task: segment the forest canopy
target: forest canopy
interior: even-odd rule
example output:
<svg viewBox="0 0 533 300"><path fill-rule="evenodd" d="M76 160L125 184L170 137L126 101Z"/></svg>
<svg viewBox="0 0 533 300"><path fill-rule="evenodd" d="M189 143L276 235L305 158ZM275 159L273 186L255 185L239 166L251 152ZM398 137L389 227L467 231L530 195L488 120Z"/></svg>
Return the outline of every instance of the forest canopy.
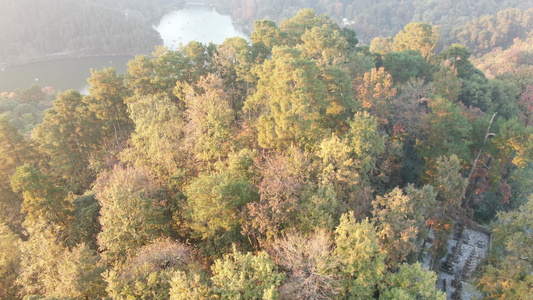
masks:
<svg viewBox="0 0 533 300"><path fill-rule="evenodd" d="M372 47L360 46L355 32L308 8L279 23L264 19L256 22L250 40L229 38L219 45L192 42L175 51L160 46L150 55L138 55L128 63L128 72L119 75L115 69L92 70L87 96L73 90L57 93L36 87L0 95L0 234L0 298L13 299L364 299L446 299L445 293L436 288L436 273L456 224L475 227L477 222L494 227L494 251L473 282L486 297L511 297L532 293L530 261L522 259L532 252L531 216L533 165L533 121L531 67L522 64L523 72L512 71L490 79L470 61L471 53L464 45L454 44L439 53L440 30L428 23L412 22ZM42 116L31 111L45 108L52 98L51 106ZM520 270L511 266L520 261Z"/></svg>

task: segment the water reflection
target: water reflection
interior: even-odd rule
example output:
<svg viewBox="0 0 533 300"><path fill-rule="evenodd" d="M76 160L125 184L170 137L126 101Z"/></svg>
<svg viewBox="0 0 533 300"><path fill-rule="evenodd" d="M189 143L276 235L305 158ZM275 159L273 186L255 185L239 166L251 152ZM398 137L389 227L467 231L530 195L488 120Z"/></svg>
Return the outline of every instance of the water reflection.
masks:
<svg viewBox="0 0 533 300"><path fill-rule="evenodd" d="M184 45L192 41L197 41L206 44L212 42L216 44L221 44L226 38L237 36L247 38L245 34L235 28L230 16L219 14L213 7L186 7L188 8L167 13L160 21L159 25L154 27L160 34L166 46L170 49L177 49L180 43Z"/></svg>

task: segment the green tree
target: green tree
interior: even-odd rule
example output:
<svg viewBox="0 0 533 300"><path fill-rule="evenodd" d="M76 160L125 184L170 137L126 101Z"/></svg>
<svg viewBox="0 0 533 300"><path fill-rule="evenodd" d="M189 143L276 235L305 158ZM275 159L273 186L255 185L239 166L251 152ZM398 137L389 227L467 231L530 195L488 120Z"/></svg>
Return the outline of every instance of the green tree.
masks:
<svg viewBox="0 0 533 300"><path fill-rule="evenodd" d="M429 185L425 185L419 189L415 188L413 184L409 184L404 190L407 197L409 197L412 204L413 212L413 219L415 222L415 227L417 228L418 232L417 242L419 242L426 239L429 233L429 229L427 226L426 221L432 216L435 209L437 193L436 189Z"/></svg>
<svg viewBox="0 0 533 300"><path fill-rule="evenodd" d="M272 60L265 61L258 72L259 80L256 93L245 102L245 111L259 115L257 123L258 136L260 147L269 148L286 149L292 144L304 147L312 147L321 134L321 114L326 108L325 100L326 95L323 83L317 78L319 70L315 62L302 58L299 50L288 48L277 48L273 50Z"/></svg>
<svg viewBox="0 0 533 300"><path fill-rule="evenodd" d="M349 54L349 45L344 37L341 30L337 24L330 24L332 23L319 26L315 26L305 31L301 37L303 43L297 47L302 50L303 57L317 61L317 65L321 67L334 66L343 66L348 62Z"/></svg>
<svg viewBox="0 0 533 300"><path fill-rule="evenodd" d="M426 139L418 141L418 148L427 161L427 171L434 167L434 160L438 157L444 155L456 155L463 162L469 161L471 154L469 147L472 127L460 110L458 106L443 98L434 98L429 103L429 107L431 111L424 120L425 133Z"/></svg>
<svg viewBox="0 0 533 300"><path fill-rule="evenodd" d="M207 282L206 275L202 276L202 274L192 273L187 274L186 272L181 271L177 271L172 278L171 282L170 297L171 300L193 300L216 299L212 291Z"/></svg>
<svg viewBox="0 0 533 300"><path fill-rule="evenodd" d="M41 173L38 169L28 164L18 168L11 178L11 185L14 191L22 194L24 200L21 206L21 213L26 215L23 225L27 230L42 221L57 236L65 234L72 219L72 204L65 189L58 186L52 181L49 175Z"/></svg>
<svg viewBox="0 0 533 300"><path fill-rule="evenodd" d="M267 253L262 251L255 255L250 252L243 254L234 249L232 254L225 255L223 259L217 259L212 267L213 275L211 279L214 285L213 289L215 293L220 295L222 299L278 299L278 295L277 288L285 278L284 274L277 271L277 267L272 261Z"/></svg>
<svg viewBox="0 0 533 300"><path fill-rule="evenodd" d="M509 120L500 119L495 123L498 127L498 132L492 141L500 151L501 157L504 163L509 162L519 167L523 167L533 160L533 146L531 142L533 135L533 126L523 126L516 117Z"/></svg>
<svg viewBox="0 0 533 300"><path fill-rule="evenodd" d="M191 147L198 160L203 161L213 161L222 157L232 149L231 138L234 132L233 123L235 119L235 115L231 103L231 96L226 92L221 79L212 74L203 77L197 82L196 87L200 92L193 92L191 88L184 99L187 105L186 113L187 117L186 131L189 141L192 145Z"/></svg>
<svg viewBox="0 0 533 300"><path fill-rule="evenodd" d="M87 106L87 112L94 114L97 123L98 122L102 137L102 144L104 157L99 160L113 162L116 155L124 148L133 126L132 122L128 114L125 99L130 96L130 91L124 86L124 80L122 75L117 75L115 68L107 68L100 71L91 70L91 77L87 80L90 85L89 90L89 96L82 99ZM93 165L99 159L93 159ZM103 166L108 168L111 166Z"/></svg>
<svg viewBox="0 0 533 300"><path fill-rule="evenodd" d="M436 206L427 222L434 232L435 237L430 249L436 262L447 252L447 243L450 236L452 227L455 222L463 214L461 207L469 180L461 175L461 167L459 159L456 155L451 155L450 157L444 156L437 158L434 170L430 175L429 183L434 187L436 194Z"/></svg>
<svg viewBox="0 0 533 300"><path fill-rule="evenodd" d="M367 176L376 168L375 164L379 155L383 153L385 149L385 138L378 128L378 121L367 113L365 112L359 112L354 115L352 120L349 123L349 130L347 134L349 143L349 145L352 149L356 167L360 172L361 175Z"/></svg>
<svg viewBox="0 0 533 300"><path fill-rule="evenodd" d="M31 227L26 228L30 238L20 245L21 254L20 271L16 282L21 286L21 296L35 294L46 296L52 296L56 288L60 283L58 268L61 262L64 254L65 248L58 244L56 239L56 235L45 221L38 219L33 222Z"/></svg>
<svg viewBox="0 0 533 300"><path fill-rule="evenodd" d="M99 220L101 205L95 197L95 194L87 194L82 196L75 198L73 202L73 218L70 224L68 236L69 236L68 245L75 245L84 244L92 250L98 250L97 237L101 230L101 226Z"/></svg>
<svg viewBox="0 0 533 300"><path fill-rule="evenodd" d="M111 262L122 263L134 254L137 249L165 233L170 221L165 214L166 209L162 200L157 197L157 184L145 169L137 168L124 168L116 166L112 172L101 174L95 184L96 197L101 205L100 216L100 222L102 229L97 238L100 250L105 260Z"/></svg>
<svg viewBox="0 0 533 300"><path fill-rule="evenodd" d="M479 289L484 292L485 296L491 298L501 298L518 299L533 293L532 285L533 281L533 266L529 258L533 252L533 237L531 229L533 225L533 194L525 204L515 211L505 212L498 213L498 220L492 224L493 244L489 258L483 268L482 274L478 284Z"/></svg>
<svg viewBox="0 0 533 300"><path fill-rule="evenodd" d="M410 23L405 26L404 30L401 31L393 38L392 49L397 52L408 50L416 50L420 51L423 57L427 60L431 59L434 55L437 47L437 43L439 39L439 35L438 30L431 25L426 23Z"/></svg>
<svg viewBox="0 0 533 300"><path fill-rule="evenodd" d="M133 164L136 166L143 166L147 168L155 175L161 178L165 178L177 173L182 169L186 167L187 162L192 154L184 144L185 134L185 116L178 106L167 97L154 95L140 96L134 101L127 102L131 118L135 125L135 129L131 136L130 145L121 155L122 160Z"/></svg>
<svg viewBox="0 0 533 300"><path fill-rule="evenodd" d="M201 173L185 187L184 193L187 198L187 202L184 214L188 220L188 224L194 232L194 236L204 239L210 238L232 230L240 228L241 222L241 212L247 203L257 200L257 195L244 174L235 173L231 172L231 167L218 171Z"/></svg>
<svg viewBox="0 0 533 300"><path fill-rule="evenodd" d="M336 247L334 253L340 263L339 273L341 274L343 283L344 290L343 294L349 299L367 299L373 297L377 288L378 283L382 280L386 269L385 258L385 253L381 252L378 235L374 224L367 219L365 219L358 223L352 211L342 216L340 223L335 232L335 241Z"/></svg>
<svg viewBox="0 0 533 300"><path fill-rule="evenodd" d="M373 203L373 221L376 225L376 229L379 239L381 247L381 251L386 254L386 262L389 268L393 269L406 259L409 254L414 253L417 249L416 239L418 234L417 221L415 218L415 203L398 188L394 188L396 189L382 197L378 195Z"/></svg>
<svg viewBox="0 0 533 300"><path fill-rule="evenodd" d="M286 45L293 47L297 45L302 43L303 37L306 32L310 31L314 28L318 28L324 25L335 25L334 21L329 18L325 15L316 15L315 11L311 9L303 9L298 11L295 16L289 19L282 21L280 25L280 29L285 32L287 36Z"/></svg>
<svg viewBox="0 0 533 300"><path fill-rule="evenodd" d="M392 51L393 39L392 37L375 37L371 42L369 49L372 52L378 53L382 55L386 55Z"/></svg>
<svg viewBox="0 0 533 300"><path fill-rule="evenodd" d="M20 248L22 241L19 236L12 232L8 226L3 223L0 223L0 297L3 299L15 299L20 287L16 284L16 280L19 275L21 258L21 250Z"/></svg>
<svg viewBox="0 0 533 300"><path fill-rule="evenodd" d="M95 250L91 249L85 244L81 244L71 250L65 250L59 259L59 263L57 267L58 281L53 292L48 291L47 294L48 295L60 298L67 298L100 299L106 296L104 277L102 275L107 267L101 262L100 257Z"/></svg>
<svg viewBox="0 0 533 300"><path fill-rule="evenodd" d="M458 77L457 72L453 67L442 66L438 72L434 74L433 89L433 93L450 101L451 102L457 101L462 89L462 85L461 81Z"/></svg>
<svg viewBox="0 0 533 300"><path fill-rule="evenodd" d="M0 174L3 174L0 178L0 207L3 213L0 217L0 223L4 223L13 231L20 234L22 231L22 224L24 217L20 212L23 199L20 194L15 193L11 187L10 178L15 172L16 169L26 163L31 163L35 155L34 151L24 139L8 121L7 117L0 117Z"/></svg>
<svg viewBox="0 0 533 300"><path fill-rule="evenodd" d="M412 265L405 263L399 266L398 272L392 273L388 273L384 280L380 285L380 294L379 299L400 299L404 300L413 299L444 300L446 299L446 294L441 291L436 287L437 275L433 272L426 269L418 262Z"/></svg>
<svg viewBox="0 0 533 300"><path fill-rule="evenodd" d="M101 147L101 133L93 114L89 112L81 94L73 90L59 94L53 104L54 108L47 111L44 121L36 129L34 135L41 151L49 157L49 164L51 168L51 174L65 180L69 189L75 192L80 192L86 190L95 179L95 172L90 167L92 159Z"/></svg>
<svg viewBox="0 0 533 300"><path fill-rule="evenodd" d="M279 46L284 43L285 36L286 34L280 30L274 22L270 20L261 20L259 21L255 21L254 26L254 30L251 35L250 39L252 42L252 49L260 59L260 61L265 59L269 55L270 55L274 46Z"/></svg>
<svg viewBox="0 0 533 300"><path fill-rule="evenodd" d="M222 44L217 46L212 56L212 68L215 74L222 79L222 85L228 96L233 110L235 114L236 119L241 117L240 115L244 101L255 84L256 78L253 74L252 69L254 65L254 54L247 40L239 37L227 38Z"/></svg>
<svg viewBox="0 0 533 300"><path fill-rule="evenodd" d="M395 83L400 83L400 84L408 82L411 78L422 78L427 81L431 80L431 66L418 51L412 50L406 50L399 52L391 52L384 55L381 65L392 77Z"/></svg>
<svg viewBox="0 0 533 300"><path fill-rule="evenodd" d="M334 132L340 134L345 132L349 118L358 108L358 104L352 95L351 80L349 73L342 68L333 66L335 67L327 67L322 70L320 76L325 87L326 91L326 97L325 101L326 109L323 121L323 126L330 129Z"/></svg>

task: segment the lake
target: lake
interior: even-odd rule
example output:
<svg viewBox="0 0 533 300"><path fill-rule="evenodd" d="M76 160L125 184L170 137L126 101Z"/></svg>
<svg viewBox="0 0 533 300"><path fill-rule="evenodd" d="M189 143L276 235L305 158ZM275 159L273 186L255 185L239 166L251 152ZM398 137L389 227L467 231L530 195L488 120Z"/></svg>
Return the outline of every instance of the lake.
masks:
<svg viewBox="0 0 533 300"><path fill-rule="evenodd" d="M162 17L158 25L154 27L160 34L166 46L170 49L174 50L179 48L180 43L184 45L191 41L197 41L206 44L212 42L216 44L221 44L226 38L238 36L247 38L245 34L235 28L230 16L220 14L212 7L191 6L184 9L171 12Z"/></svg>
<svg viewBox="0 0 533 300"><path fill-rule="evenodd" d="M133 56L104 56L98 57L71 59L65 59L27 64L0 69L0 92L11 91L21 88L29 88L33 83L42 87L51 86L58 90L63 91L74 89L86 94L88 85L87 80L90 76L90 68L100 70L105 67L115 67L118 73L124 73L127 69L127 63ZM239 36L247 37L234 27L230 16L219 14L213 7L200 7L193 6L183 9L169 12L163 16L158 25L153 26L160 33L165 45L170 49L177 49L180 43L185 44L191 41L195 40L205 44L212 42L219 44L229 37Z"/></svg>
<svg viewBox="0 0 533 300"><path fill-rule="evenodd" d="M101 57L96 57L72 59L65 59L34 63L10 67L0 70L0 92L8 91L12 91L19 88L29 88L32 84L36 84L41 87L50 86L57 90L64 91L71 89L77 90L81 92L86 92L88 85L87 80L90 76L90 68L100 70L106 67L115 67L118 73L124 73L127 69L127 62L134 57L130 56L103 56Z"/></svg>

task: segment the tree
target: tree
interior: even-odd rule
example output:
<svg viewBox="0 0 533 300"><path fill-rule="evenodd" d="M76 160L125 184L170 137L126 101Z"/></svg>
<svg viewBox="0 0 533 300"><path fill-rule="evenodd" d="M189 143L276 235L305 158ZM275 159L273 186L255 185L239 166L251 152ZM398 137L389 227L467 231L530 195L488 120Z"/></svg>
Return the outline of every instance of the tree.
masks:
<svg viewBox="0 0 533 300"><path fill-rule="evenodd" d="M302 212L300 205L304 187L307 182L307 173L311 167L309 159L302 153L293 149L291 157L284 155L279 155L271 158L266 157L258 167L261 176L261 180L257 185L259 196L259 202L248 202L246 211L247 217L247 222L243 224L243 233L252 236L262 242L270 242L276 238L285 231L290 228L294 228L298 226L299 216Z"/></svg>
<svg viewBox="0 0 533 300"><path fill-rule="evenodd" d="M265 148L287 149L292 143L302 147L312 147L321 134L321 114L326 109L325 101L326 95L323 84L318 78L319 71L315 62L302 58L300 50L285 47L281 48L276 47L273 51L272 59L264 62L258 72L259 80L256 93L245 102L244 110L258 115L257 125L259 145Z"/></svg>
<svg viewBox="0 0 533 300"><path fill-rule="evenodd" d="M170 293L170 300L195 300L214 299L215 297L213 294L212 289L208 285L207 276L207 275L202 276L202 274L192 273L188 273L181 271L177 271L172 278L170 282L171 286Z"/></svg>
<svg viewBox="0 0 533 300"><path fill-rule="evenodd" d="M20 270L21 252L20 246L22 242L19 236L12 232L8 226L3 223L0 223L0 297L4 299L16 299L16 295L21 287L17 285L16 280L19 275Z"/></svg>
<svg viewBox="0 0 533 300"><path fill-rule="evenodd" d="M388 124L391 117L391 100L396 94L397 91L395 87L394 89L391 75L386 72L384 68L377 69L373 69L365 74L360 83L355 86L357 98L362 108L368 111L373 116L374 116L380 125L384 125Z"/></svg>
<svg viewBox="0 0 533 300"><path fill-rule="evenodd" d="M347 127L347 123L349 119L359 106L356 100L352 95L351 82L351 78L347 71L340 67L326 67L321 72L320 76L325 87L327 95L325 100L326 110L324 118L322 122L324 127L329 129L333 132L340 134L344 133Z"/></svg>
<svg viewBox="0 0 533 300"><path fill-rule="evenodd" d="M374 224L367 219L357 222L352 211L342 216L340 223L335 232L335 242L336 246L334 254L338 259L340 264L339 271L342 277L344 291L343 294L350 299L367 299L373 297L377 288L378 283L382 280L386 269L385 260L385 254L380 251L379 239Z"/></svg>
<svg viewBox="0 0 533 300"><path fill-rule="evenodd" d="M125 99L130 96L130 91L124 86L124 80L122 75L117 75L115 68L107 68L100 71L91 70L91 76L88 80L90 85L89 90L89 96L82 99L87 106L87 112L94 114L96 120L99 124L102 136L102 146L105 150L103 152L107 157L102 158L103 161L116 161L113 156L116 156L125 146L126 140L128 139L133 126L132 122L128 114ZM104 167L110 168L110 165Z"/></svg>
<svg viewBox="0 0 533 300"><path fill-rule="evenodd" d="M73 90L59 94L54 103L54 108L47 111L44 121L35 130L34 136L39 145L40 150L49 157L49 164L51 168L51 174L56 176L65 180L70 190L77 192L85 191L95 179L95 172L90 168L91 162L101 148L102 144L102 139L100 129L95 119L94 114L89 112L81 94Z"/></svg>
<svg viewBox="0 0 533 300"><path fill-rule="evenodd" d="M239 228L241 224L241 212L246 204L256 200L258 195L252 188L246 177L241 174L230 172L231 168L226 168L216 172L207 172L201 173L185 187L184 193L187 198L187 202L184 214L188 220L188 224L194 232L193 236L205 239L210 238Z"/></svg>
<svg viewBox="0 0 533 300"><path fill-rule="evenodd" d="M125 76L125 84L130 90L134 91L135 95L139 96L143 96L151 94L155 94L156 87L151 85L151 77L154 76L153 67L153 63L149 57L145 55L139 55L133 59L128 62L128 70Z"/></svg>
<svg viewBox="0 0 533 300"><path fill-rule="evenodd" d="M325 15L316 15L315 11L311 9L303 9L298 11L295 16L280 23L280 29L287 34L287 39L285 45L293 47L297 45L302 43L303 37L306 32L311 30L314 28L318 28L324 25L334 25L334 21L330 19Z"/></svg>
<svg viewBox="0 0 533 300"><path fill-rule="evenodd" d="M500 151L504 163L507 161L519 167L523 167L527 165L527 163L533 160L533 147L530 141L533 137L533 126L523 126L516 117L508 120L499 119L496 123L498 127L498 132L492 141Z"/></svg>
<svg viewBox="0 0 533 300"><path fill-rule="evenodd" d="M461 206L463 201L468 183L468 179L461 176L461 167L459 159L455 154L449 157L444 156L437 158L434 171L430 173L430 178L429 182L434 188L436 192L436 206L427 222L430 228L433 229L435 238L431 247L431 251L437 264L440 259L447 251L447 243L452 231L451 230L453 225L463 214L461 210Z"/></svg>
<svg viewBox="0 0 533 300"><path fill-rule="evenodd" d="M99 220L101 205L95 197L95 194L88 194L76 198L73 202L73 218L69 230L69 238L68 245L79 245L83 244L93 250L98 250L97 237L101 230L101 225Z"/></svg>
<svg viewBox="0 0 533 300"><path fill-rule="evenodd" d="M472 106L477 107L484 111L489 111L492 107L489 83L483 72L473 66L469 59L471 53L463 45L457 44L452 44L449 48L439 54L437 58L445 62L445 65L448 65L457 71L457 77L461 79L462 88L458 100L467 106Z"/></svg>
<svg viewBox="0 0 533 300"><path fill-rule="evenodd" d="M289 232L284 236L275 241L269 248L274 261L287 272L287 280L280 288L280 294L281 298L286 299L290 298L297 299L330 299L336 296L338 291L339 282L335 274L336 267L338 263L336 259L333 255L333 247L330 234L322 229L318 231L305 235L295 231Z"/></svg>
<svg viewBox="0 0 533 300"><path fill-rule="evenodd" d="M461 81L458 77L457 70L451 67L443 66L438 72L434 74L433 89L433 93L451 102L457 101L462 89L462 85Z"/></svg>
<svg viewBox="0 0 533 300"><path fill-rule="evenodd" d="M431 170L434 165L434 160L438 157L444 155L456 155L463 162L469 161L471 155L469 147L472 127L461 112L458 106L443 98L436 98L428 103L431 111L424 120L425 133L426 139L418 141L418 148L427 161L426 169Z"/></svg>
<svg viewBox="0 0 533 300"><path fill-rule="evenodd" d="M225 91L222 80L211 74L205 77L202 77L196 85L199 92L194 92L191 88L184 99L187 105L186 111L187 119L186 131L193 151L199 161L213 161L222 157L231 150L231 137L234 133L233 122L236 118L232 108L230 95Z"/></svg>
<svg viewBox="0 0 533 300"><path fill-rule="evenodd" d="M357 216L362 215L368 207L368 203L362 203L360 200L366 197L357 197L364 193L364 187L367 183L364 178L358 165L348 138L342 139L334 134L332 137L323 139L318 150L316 151L316 155L321 159L320 164L321 174L320 183L320 188L325 189L331 187L335 193L335 199L338 203L340 210L347 207L357 209Z"/></svg>
<svg viewBox="0 0 533 300"><path fill-rule="evenodd" d="M101 174L95 184L96 197L101 205L100 215L100 223L103 229L98 235L98 244L103 257L107 261L120 264L133 255L139 248L165 233L170 223L165 214L166 206L157 196L158 186L146 170L139 168L123 168L117 165L112 172Z"/></svg>
<svg viewBox="0 0 533 300"><path fill-rule="evenodd" d="M256 78L253 74L252 69L254 65L254 54L252 48L247 40L239 37L227 38L222 44L217 46L212 56L212 68L215 74L222 79L224 89L229 97L231 107L235 113L235 119L240 119L243 104L249 92L256 82Z"/></svg>
<svg viewBox="0 0 533 300"><path fill-rule="evenodd" d="M498 220L492 224L493 244L490 255L486 263L483 267L482 275L478 284L479 289L484 292L486 297L497 298L520 298L526 295L531 295L533 292L532 286L533 282L533 266L529 259L533 253L533 236L531 230L533 223L532 215L533 213L533 195L531 195L526 203L517 210L508 212L500 212L498 215Z"/></svg>
<svg viewBox="0 0 533 300"><path fill-rule="evenodd" d="M14 174L16 169L26 163L31 163L35 156L34 151L24 139L8 121L6 117L0 116L0 174L3 174L0 178L0 207L3 213L0 217L0 223L5 223L13 231L20 234L22 231L22 223L24 218L20 211L23 200L20 194L16 194L11 188L10 177Z"/></svg>
<svg viewBox="0 0 533 300"><path fill-rule="evenodd" d="M174 174L187 167L187 162L192 155L184 143L185 137L185 116L183 111L167 97L152 95L147 96L140 96L134 101L127 102L131 118L135 125L135 129L131 136L130 145L120 156L123 161L132 163L136 166L143 166L149 169L152 173L160 178L165 178Z"/></svg>
<svg viewBox="0 0 533 300"><path fill-rule="evenodd" d="M349 123L349 130L347 134L350 148L352 149L356 167L362 176L368 176L375 168L375 166L378 156L383 153L385 146L385 138L382 133L378 130L378 121L367 113L365 112L357 112Z"/></svg>
<svg viewBox="0 0 533 300"><path fill-rule="evenodd" d="M440 300L446 300L446 294L436 288L437 274L426 269L418 262L412 265L405 263L399 266L398 272L394 273L388 273L380 287L380 294L379 299L417 299Z"/></svg>
<svg viewBox="0 0 533 300"><path fill-rule="evenodd" d="M157 300L169 299L171 292L171 285L170 281L174 276L175 273L185 270L192 261L191 256L191 248L185 245L168 239L158 239L136 251L135 255L129 258L124 265L116 267L104 274L107 285L106 291L112 299L159 299Z"/></svg>
<svg viewBox="0 0 533 300"><path fill-rule="evenodd" d="M429 185L425 185L419 189L415 188L413 184L409 184L404 190L407 197L409 197L412 204L413 210L413 219L415 222L415 226L418 230L417 242L420 242L421 240L425 240L429 233L426 222L433 214L435 209L437 193L436 189Z"/></svg>
<svg viewBox="0 0 533 300"><path fill-rule="evenodd" d="M423 57L427 60L431 59L435 53L439 36L438 30L431 25L426 23L410 23L405 26L404 30L401 31L394 37L392 47L394 51L399 52L406 50L416 50L420 51Z"/></svg>
<svg viewBox="0 0 533 300"><path fill-rule="evenodd" d="M393 39L392 37L375 37L371 42L369 49L372 52L378 53L382 55L386 55L392 51Z"/></svg>
<svg viewBox="0 0 533 300"><path fill-rule="evenodd" d="M255 255L249 252L245 254L241 253L234 248L233 254L225 255L223 259L219 259L215 261L212 267L213 274L212 279L214 292L224 299L278 299L278 295L277 288L285 278L284 274L277 271L277 267L272 261L267 253L262 251Z"/></svg>
<svg viewBox="0 0 533 300"><path fill-rule="evenodd" d="M21 213L27 214L22 226L28 229L42 222L58 237L65 234L72 219L72 204L69 200L67 192L52 181L49 175L41 173L38 169L28 164L18 168L11 178L11 186L16 193L21 193L24 200L21 206Z"/></svg>
<svg viewBox="0 0 533 300"><path fill-rule="evenodd" d="M431 66L418 51L412 50L406 50L399 52L391 52L384 55L381 65L392 77L395 83L403 84L414 78L422 78L428 82L431 78Z"/></svg>
<svg viewBox="0 0 533 300"><path fill-rule="evenodd" d="M303 43L297 47L302 50L303 57L309 59L316 60L319 67L336 66L344 66L348 61L349 55L348 50L349 46L348 43L342 34L342 32L338 25L329 23L319 26L314 26L303 33L301 37Z"/></svg>
<svg viewBox="0 0 533 300"><path fill-rule="evenodd" d="M381 249L386 255L386 262L389 268L393 269L406 259L409 254L414 253L417 249L416 239L418 234L417 221L415 218L415 203L398 188L394 188L396 189L382 197L378 195L373 203L373 221L376 225L376 231L379 238Z"/></svg>
<svg viewBox="0 0 533 300"><path fill-rule="evenodd" d="M282 32L273 21L269 20L262 20L254 22L254 30L250 38L252 42L252 49L256 54L260 60L265 59L271 52L274 46L278 46L284 43L286 33Z"/></svg>
<svg viewBox="0 0 533 300"><path fill-rule="evenodd" d="M104 277L102 276L107 267L101 262L100 257L95 250L91 249L86 244L81 244L71 250L65 250L57 267L58 277L58 283L54 288L54 292L47 292L48 295L60 298L67 298L100 299L106 296Z"/></svg>
<svg viewBox="0 0 533 300"><path fill-rule="evenodd" d="M31 227L27 228L30 238L20 245L21 255L20 272L17 279L17 284L21 286L20 296L34 294L48 296L53 296L56 288L60 283L60 275L58 270L65 252L65 248L57 242L56 235L45 221L38 219L33 222Z"/></svg>

